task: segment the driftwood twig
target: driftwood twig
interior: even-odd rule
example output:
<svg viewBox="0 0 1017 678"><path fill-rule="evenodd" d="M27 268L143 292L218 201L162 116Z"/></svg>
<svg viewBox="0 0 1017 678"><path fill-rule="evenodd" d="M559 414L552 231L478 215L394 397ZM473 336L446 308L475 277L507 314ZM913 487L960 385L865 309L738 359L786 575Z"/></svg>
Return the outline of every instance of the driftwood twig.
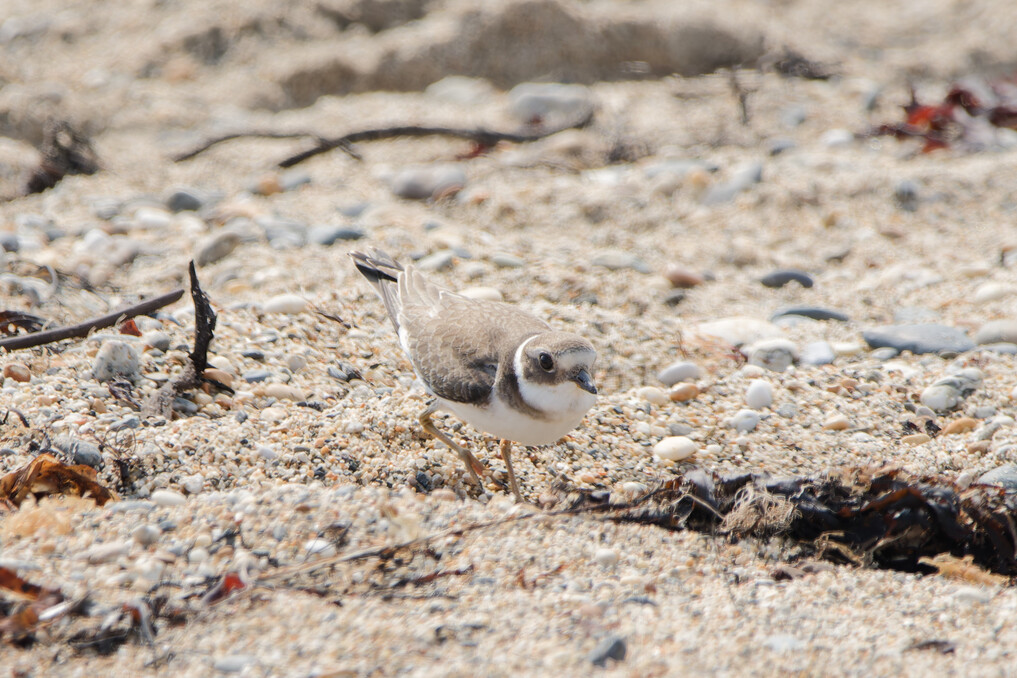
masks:
<svg viewBox="0 0 1017 678"><path fill-rule="evenodd" d="M149 314L153 311L173 303L182 297L184 290L179 289L116 311L112 313L71 326L16 336L0 340L0 349L11 351L43 345L70 338L85 337L93 330L112 326L122 321L136 316Z"/></svg>
<svg viewBox="0 0 1017 678"><path fill-rule="evenodd" d="M568 129L586 127L593 118L593 109L572 122L561 126L538 131L521 133L501 132L482 129L416 126L401 126L355 131L339 137L328 138L309 133L276 133L266 132L234 133L211 139L196 148L175 157L177 162L192 158L219 143L243 137L284 138L311 137L317 139L317 145L280 161L277 165L282 168L292 167L308 159L338 148L357 159L362 159L352 146L356 143L404 137L444 136L472 141L482 148L492 147L500 142L523 143L535 141Z"/></svg>

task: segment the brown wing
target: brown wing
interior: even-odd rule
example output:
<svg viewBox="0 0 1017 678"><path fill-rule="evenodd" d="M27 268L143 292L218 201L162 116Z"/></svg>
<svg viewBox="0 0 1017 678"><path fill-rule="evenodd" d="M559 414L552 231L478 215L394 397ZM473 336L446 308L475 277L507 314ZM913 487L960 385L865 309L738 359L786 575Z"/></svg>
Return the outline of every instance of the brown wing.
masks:
<svg viewBox="0 0 1017 678"><path fill-rule="evenodd" d="M516 346L526 338L548 330L546 323L512 306L498 302L470 299L453 293L429 282L413 269L409 269L399 278L402 306L399 316L401 338L421 378L434 394L454 402L479 403L488 400L495 381L500 360L511 360Z"/></svg>

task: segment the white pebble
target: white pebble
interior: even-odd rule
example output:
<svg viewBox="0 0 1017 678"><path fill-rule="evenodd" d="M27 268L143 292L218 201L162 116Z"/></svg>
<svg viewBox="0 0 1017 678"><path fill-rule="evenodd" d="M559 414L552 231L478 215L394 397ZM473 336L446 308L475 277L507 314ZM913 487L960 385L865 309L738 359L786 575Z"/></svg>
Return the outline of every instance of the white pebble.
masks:
<svg viewBox="0 0 1017 678"><path fill-rule="evenodd" d="M670 400L668 394L663 389L653 386L645 386L637 389L637 396L641 399L659 406L667 404Z"/></svg>
<svg viewBox="0 0 1017 678"><path fill-rule="evenodd" d="M599 564L605 567L612 567L617 564L619 560L619 556L615 550L609 548L604 547L598 548L594 556L594 560Z"/></svg>
<svg viewBox="0 0 1017 678"><path fill-rule="evenodd" d="M268 407L260 411L259 418L264 421L271 423L275 423L283 420L286 416L286 412L285 408L279 407Z"/></svg>
<svg viewBox="0 0 1017 678"><path fill-rule="evenodd" d="M97 545L92 547L86 551L86 556L89 563L94 564L107 563L123 555L127 555L130 550L130 543L122 541L115 541Z"/></svg>
<svg viewBox="0 0 1017 678"><path fill-rule="evenodd" d="M192 475L181 478L180 485L190 494L197 494L202 491L204 484L204 478L199 474Z"/></svg>
<svg viewBox="0 0 1017 678"><path fill-rule="evenodd" d="M157 208L144 206L137 209L134 216L135 225L143 229L164 229L171 225L172 216L167 212Z"/></svg>
<svg viewBox="0 0 1017 678"><path fill-rule="evenodd" d="M203 563L209 560L210 556L208 550L203 547L194 547L188 553L188 561L191 563Z"/></svg>
<svg viewBox="0 0 1017 678"><path fill-rule="evenodd" d="M482 286L477 286L464 289L460 291L461 295L472 299L494 301L503 301L503 294L497 289L492 287Z"/></svg>
<svg viewBox="0 0 1017 678"><path fill-rule="evenodd" d="M266 461L273 461L279 458L279 453L273 448L269 446L259 446L257 449L257 453L260 458Z"/></svg>
<svg viewBox="0 0 1017 678"><path fill-rule="evenodd" d="M773 389L770 383L764 380L758 379L754 379L750 384L746 391L745 396L746 403L749 408L756 410L762 409L770 406L773 402Z"/></svg>
<svg viewBox="0 0 1017 678"><path fill-rule="evenodd" d="M955 388L948 384L935 384L923 390L920 396L920 402L927 407L935 411L943 411L952 409L958 405L961 399L961 393Z"/></svg>
<svg viewBox="0 0 1017 678"><path fill-rule="evenodd" d="M176 491L167 489L160 489L152 492L151 499L156 505L165 507L174 506L182 506L186 501L185 496Z"/></svg>
<svg viewBox="0 0 1017 678"><path fill-rule="evenodd" d="M324 539L311 539L306 542L304 546L305 553L309 556L318 555L325 557L334 556L337 552L333 543Z"/></svg>
<svg viewBox="0 0 1017 678"><path fill-rule="evenodd" d="M283 294L271 298L263 304L263 311L270 313L277 313L294 314L302 312L306 310L308 305L306 300L296 295L290 294Z"/></svg>
<svg viewBox="0 0 1017 678"><path fill-rule="evenodd" d="M119 378L125 378L133 381L138 375L140 358L137 348L123 341L112 339L104 342L95 357L92 374L97 381L107 381Z"/></svg>
<svg viewBox="0 0 1017 678"><path fill-rule="evenodd" d="M733 416L730 421L732 428L740 432L749 432L755 429L760 421L760 417L759 413L753 410L746 409L742 409Z"/></svg>
<svg viewBox="0 0 1017 678"><path fill-rule="evenodd" d="M699 444L685 436L669 436L658 442L653 448L653 452L658 458L674 461L680 461L688 458L695 454L699 446Z"/></svg>
<svg viewBox="0 0 1017 678"><path fill-rule="evenodd" d="M702 371L696 364L686 361L679 361L669 365L660 371L657 376L657 379L669 387L679 382L686 381L693 381L701 377Z"/></svg>

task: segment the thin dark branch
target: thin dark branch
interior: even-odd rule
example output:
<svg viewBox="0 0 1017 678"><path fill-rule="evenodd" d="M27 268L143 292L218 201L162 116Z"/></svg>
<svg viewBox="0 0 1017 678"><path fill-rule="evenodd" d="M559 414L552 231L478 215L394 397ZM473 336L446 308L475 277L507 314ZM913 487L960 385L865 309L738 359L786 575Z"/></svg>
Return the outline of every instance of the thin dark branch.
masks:
<svg viewBox="0 0 1017 678"><path fill-rule="evenodd" d="M76 325L23 335L0 340L0 349L11 351L43 345L70 338L84 337L94 330L112 326L123 320L146 314L175 302L182 297L184 290L179 289L119 310L109 314Z"/></svg>
<svg viewBox="0 0 1017 678"><path fill-rule="evenodd" d="M322 142L324 138L312 132L295 132L289 133L277 132L253 131L251 132L240 132L227 134L207 140L194 149L178 155L172 159L176 162L181 162L193 158L218 144L237 139L244 138L288 139L309 137Z"/></svg>
<svg viewBox="0 0 1017 678"><path fill-rule="evenodd" d="M241 138L260 138L283 139L309 137L318 141L317 146L289 157L278 163L280 168L289 168L310 158L338 148L358 160L363 159L353 147L353 143L374 141L402 137L445 136L469 140L482 147L491 147L499 142L522 143L535 141L567 129L586 127L593 118L593 109L572 123L545 130L527 133L513 133L484 130L441 127L403 126L356 131L337 138L326 138L310 132L280 133L259 131L232 133L208 140L197 147L173 158L177 163L193 158L220 143Z"/></svg>
<svg viewBox="0 0 1017 678"><path fill-rule="evenodd" d="M469 140L483 147L492 147L500 142L523 143L535 141L568 129L586 127L593 118L592 108L587 114L573 122L559 127L528 133L510 133L476 129L438 127L404 126L357 131L335 139L322 139L317 146L287 158L278 163L281 168L288 168L317 155L339 148L347 148L355 143L402 137L445 136Z"/></svg>

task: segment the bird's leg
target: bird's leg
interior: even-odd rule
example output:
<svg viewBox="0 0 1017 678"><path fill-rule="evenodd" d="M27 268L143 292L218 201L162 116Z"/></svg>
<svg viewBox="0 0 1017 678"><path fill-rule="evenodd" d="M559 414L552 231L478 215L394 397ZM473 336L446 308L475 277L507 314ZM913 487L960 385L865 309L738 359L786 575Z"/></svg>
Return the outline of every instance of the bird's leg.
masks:
<svg viewBox="0 0 1017 678"><path fill-rule="evenodd" d="M484 486L479 478L486 470L483 464L470 452L457 444L437 428L431 418L438 408L438 401L433 401L419 417L420 424L425 431L439 440L457 453L463 461L474 482L483 490Z"/></svg>
<svg viewBox="0 0 1017 678"><path fill-rule="evenodd" d="M506 465L507 473L511 490L515 497L517 502L524 503L524 501L519 490L510 457L510 453L512 445L511 441L502 439L500 445L500 449L501 455Z"/></svg>

